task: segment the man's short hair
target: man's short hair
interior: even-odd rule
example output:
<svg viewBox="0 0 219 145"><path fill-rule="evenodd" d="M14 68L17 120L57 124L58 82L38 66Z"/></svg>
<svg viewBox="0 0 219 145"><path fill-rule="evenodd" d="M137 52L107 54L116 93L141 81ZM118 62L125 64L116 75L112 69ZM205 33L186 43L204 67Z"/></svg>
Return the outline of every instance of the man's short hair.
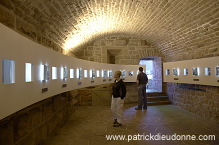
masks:
<svg viewBox="0 0 219 145"><path fill-rule="evenodd" d="M139 67L139 71L143 72L143 68L141 67Z"/></svg>

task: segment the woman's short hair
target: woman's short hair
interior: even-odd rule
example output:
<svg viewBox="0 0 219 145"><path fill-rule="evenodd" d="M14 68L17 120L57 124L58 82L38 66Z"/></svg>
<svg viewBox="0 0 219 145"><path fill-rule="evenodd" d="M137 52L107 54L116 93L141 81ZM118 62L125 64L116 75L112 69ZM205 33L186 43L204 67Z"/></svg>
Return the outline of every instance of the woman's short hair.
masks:
<svg viewBox="0 0 219 145"><path fill-rule="evenodd" d="M117 71L114 73L120 77L122 73L120 72L122 71Z"/></svg>

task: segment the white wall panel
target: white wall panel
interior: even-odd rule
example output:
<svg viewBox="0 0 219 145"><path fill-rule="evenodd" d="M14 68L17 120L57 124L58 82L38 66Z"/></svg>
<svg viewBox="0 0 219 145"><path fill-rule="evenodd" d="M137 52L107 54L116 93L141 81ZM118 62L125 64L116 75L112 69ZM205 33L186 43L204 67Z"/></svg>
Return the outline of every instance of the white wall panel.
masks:
<svg viewBox="0 0 219 145"><path fill-rule="evenodd" d="M163 72L164 82L169 82L182 83L193 84L208 85L215 86L219 86L219 78L216 74L216 67L219 66L219 57L210 57L212 58L208 58L189 60L163 63ZM198 68L200 71L198 76L193 75L193 68ZM173 71L174 68L177 68L179 71L179 76L174 76ZM210 68L211 70L211 75L205 75L205 68ZM188 69L188 75L184 75L184 69ZM166 70L169 69L170 71L170 75L166 75Z"/></svg>
<svg viewBox="0 0 219 145"><path fill-rule="evenodd" d="M96 85L111 83L114 81L114 78L108 78L108 76L105 80L101 77L89 78L76 79L76 68L82 68L82 71L92 69L101 71L103 70L112 70L114 74L114 72L118 70L126 70L126 74L128 74L128 71L135 71L133 76L126 75L124 82L135 82L136 80L138 67L142 66L146 70L145 66L139 65L117 65L100 63L77 59L75 58L63 55L48 48L34 42L26 38L1 24L0 25L0 79L0 119L5 117L30 105L42 100L60 93L89 86ZM9 59L15 61L15 84L2 84L2 59ZM25 82L25 63L33 63L33 82ZM48 65L50 70L49 72L50 76L48 81L42 81L40 78L40 67L42 64ZM67 80L61 80L60 73L61 67L67 67L68 71L68 76ZM52 67L57 67L57 79L52 80ZM74 78L70 80L70 68L74 70ZM48 88L48 91L42 93L42 88ZM63 83L67 85L66 87L63 87Z"/></svg>

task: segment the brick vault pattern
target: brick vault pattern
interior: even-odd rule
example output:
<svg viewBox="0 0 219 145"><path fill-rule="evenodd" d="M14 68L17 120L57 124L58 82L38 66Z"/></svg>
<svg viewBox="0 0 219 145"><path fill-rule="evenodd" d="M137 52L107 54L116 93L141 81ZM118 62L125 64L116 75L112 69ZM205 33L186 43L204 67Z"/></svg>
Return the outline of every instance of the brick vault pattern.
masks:
<svg viewBox="0 0 219 145"><path fill-rule="evenodd" d="M115 35L119 34L140 38L147 41L160 49L164 56L166 56L168 61L207 57L219 55L218 48L219 27L218 23L219 19L219 1L215 0L144 0L50 0L46 1L40 0L36 1L24 0L0 0L0 22L37 42L52 48L57 51L62 52L69 40L71 39L72 41L69 46L73 52L88 42L107 36ZM205 53L210 49L213 54Z"/></svg>

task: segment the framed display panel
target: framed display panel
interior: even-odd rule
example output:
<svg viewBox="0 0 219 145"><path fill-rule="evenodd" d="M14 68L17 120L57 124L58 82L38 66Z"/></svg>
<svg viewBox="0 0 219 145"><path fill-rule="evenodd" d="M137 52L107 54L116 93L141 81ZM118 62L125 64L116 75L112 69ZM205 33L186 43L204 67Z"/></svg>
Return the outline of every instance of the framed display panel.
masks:
<svg viewBox="0 0 219 145"><path fill-rule="evenodd" d="M165 71L165 75L170 75L170 69L166 69Z"/></svg>
<svg viewBox="0 0 219 145"><path fill-rule="evenodd" d="M108 73L109 78L112 78L113 74L112 70L109 70Z"/></svg>
<svg viewBox="0 0 219 145"><path fill-rule="evenodd" d="M79 73L79 68L77 68L76 71L76 78L79 79L80 79L80 74L79 76L80 71Z"/></svg>
<svg viewBox="0 0 219 145"><path fill-rule="evenodd" d="M63 72L63 80L67 80L68 76L68 71L67 67L64 67Z"/></svg>
<svg viewBox="0 0 219 145"><path fill-rule="evenodd" d="M67 67L61 67L60 73L61 71L60 76L61 74L61 80L67 80L68 76L68 71Z"/></svg>
<svg viewBox="0 0 219 145"><path fill-rule="evenodd" d="M194 76L199 76L200 74L200 69L198 68L194 68L192 69L193 75Z"/></svg>
<svg viewBox="0 0 219 145"><path fill-rule="evenodd" d="M49 72L50 74L49 66L47 65L41 65L41 74L40 74L42 82L43 81L48 81L50 77Z"/></svg>
<svg viewBox="0 0 219 145"><path fill-rule="evenodd" d="M70 78L74 78L74 69L70 69Z"/></svg>
<svg viewBox="0 0 219 145"><path fill-rule="evenodd" d="M83 78L83 74L82 69L79 69L79 79L82 79Z"/></svg>
<svg viewBox="0 0 219 145"><path fill-rule="evenodd" d="M218 65L215 69L216 76L219 77L219 67Z"/></svg>
<svg viewBox="0 0 219 145"><path fill-rule="evenodd" d="M186 67L184 70L183 68L183 73L184 75L188 75L188 69Z"/></svg>
<svg viewBox="0 0 219 145"><path fill-rule="evenodd" d="M33 64L31 63L25 63L25 82L32 82L33 80L33 76L32 78L33 74L32 76L33 70L32 71L33 67Z"/></svg>
<svg viewBox="0 0 219 145"><path fill-rule="evenodd" d="M50 77L50 73L49 75L50 72L49 67L48 65L44 65L44 80L48 81Z"/></svg>
<svg viewBox="0 0 219 145"><path fill-rule="evenodd" d="M76 74L77 78L78 79L82 79L82 74L83 76L82 69L81 68L77 68Z"/></svg>
<svg viewBox="0 0 219 145"><path fill-rule="evenodd" d="M92 69L90 71L90 78L95 78L95 71L96 70Z"/></svg>
<svg viewBox="0 0 219 145"><path fill-rule="evenodd" d="M105 78L107 77L107 70L102 70L102 77Z"/></svg>
<svg viewBox="0 0 219 145"><path fill-rule="evenodd" d="M175 76L179 76L179 69L177 68L173 68L173 75Z"/></svg>
<svg viewBox="0 0 219 145"><path fill-rule="evenodd" d="M14 60L4 59L2 61L2 83L4 84L8 84L15 83L15 62Z"/></svg>
<svg viewBox="0 0 219 145"><path fill-rule="evenodd" d="M52 67L52 78L53 80L57 79L57 67Z"/></svg>
<svg viewBox="0 0 219 145"><path fill-rule="evenodd" d="M195 84L208 85L215 86L219 86L219 79L218 81L219 73L219 57L213 57L209 58L197 59L181 61L173 62L169 62L163 63L163 74L164 82L174 82L178 83ZM165 75L166 73L165 71L168 69L169 69L179 68L179 72L183 72L184 73L179 73L179 76L177 76L178 80L174 80L175 75Z"/></svg>
<svg viewBox="0 0 219 145"><path fill-rule="evenodd" d="M96 72L96 76L99 77L100 77L100 71L98 69Z"/></svg>
<svg viewBox="0 0 219 145"><path fill-rule="evenodd" d="M134 74L134 71L128 71L128 75L131 76L135 75Z"/></svg>
<svg viewBox="0 0 219 145"><path fill-rule="evenodd" d="M205 68L205 74L206 76L210 76L211 74L211 68L207 67L209 68Z"/></svg>
<svg viewBox="0 0 219 145"><path fill-rule="evenodd" d="M88 70L84 70L84 78L87 78L88 76Z"/></svg>
<svg viewBox="0 0 219 145"><path fill-rule="evenodd" d="M126 75L126 71L124 70L120 71L122 72L122 76L120 77L125 77Z"/></svg>

